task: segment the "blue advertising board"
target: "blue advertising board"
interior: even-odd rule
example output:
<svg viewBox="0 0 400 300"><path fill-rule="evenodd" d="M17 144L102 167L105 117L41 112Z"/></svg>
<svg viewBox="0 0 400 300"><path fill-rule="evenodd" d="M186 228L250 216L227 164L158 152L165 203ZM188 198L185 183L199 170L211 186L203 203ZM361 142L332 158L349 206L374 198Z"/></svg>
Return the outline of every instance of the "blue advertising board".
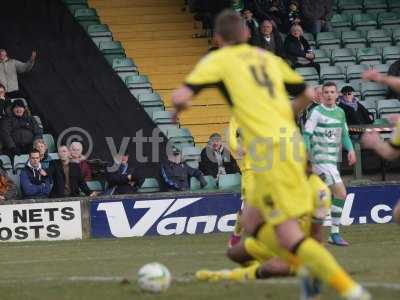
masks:
<svg viewBox="0 0 400 300"><path fill-rule="evenodd" d="M211 194L194 195L188 194L166 197L161 194L155 194L151 197L143 197L136 195L128 198L118 199L92 200L90 206L91 236L95 238L128 237L151 235L166 235L197 234L219 232L229 232L233 231L237 212L241 206L240 194L234 193L217 193ZM348 194L342 217L342 225L374 223L387 223L392 221L392 210L395 204L400 197L400 185L385 185L383 186L375 186L353 187L348 189Z"/></svg>

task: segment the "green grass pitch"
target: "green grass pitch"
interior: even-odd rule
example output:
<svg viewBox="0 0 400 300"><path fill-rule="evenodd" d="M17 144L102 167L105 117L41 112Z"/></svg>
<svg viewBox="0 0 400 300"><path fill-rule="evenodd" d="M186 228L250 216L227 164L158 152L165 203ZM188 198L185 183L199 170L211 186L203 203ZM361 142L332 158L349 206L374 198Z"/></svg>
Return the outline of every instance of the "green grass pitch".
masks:
<svg viewBox="0 0 400 300"><path fill-rule="evenodd" d="M193 300L202 299L298 299L298 290L295 278L242 283L206 283L193 281L193 273L200 268L218 269L235 266L224 257L228 234L212 234L210 235L133 238L126 239L73 241L59 242L14 243L2 244L0 248L0 299L14 300L27 299L47 300L54 299L83 299L87 300L111 299L115 300L134 299L188 299ZM400 300L400 226L390 224L386 225L356 225L342 229L345 236L352 244L347 248L328 247L355 278L368 286L375 299L384 300ZM157 260L166 265L177 279L166 293L159 295L143 294L135 283L122 285L119 279L125 277L134 280L137 271L143 264ZM324 288L323 299L339 299L330 289Z"/></svg>

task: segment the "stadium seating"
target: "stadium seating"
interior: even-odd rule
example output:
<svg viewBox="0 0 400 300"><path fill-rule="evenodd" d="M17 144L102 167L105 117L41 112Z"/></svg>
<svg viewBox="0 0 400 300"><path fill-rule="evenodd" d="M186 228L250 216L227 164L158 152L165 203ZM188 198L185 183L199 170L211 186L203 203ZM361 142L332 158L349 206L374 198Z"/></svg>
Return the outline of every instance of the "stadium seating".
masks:
<svg viewBox="0 0 400 300"><path fill-rule="evenodd" d="M14 156L14 163L13 170L14 168L14 173L19 175L20 171L24 168L29 158L28 154L22 154L24 155L20 155Z"/></svg>
<svg viewBox="0 0 400 300"><path fill-rule="evenodd" d="M196 178L192 177L190 180L190 190L194 191L205 190L217 190L217 181L212 176L208 175L203 177L206 180L207 184L203 189L201 188L200 183Z"/></svg>
<svg viewBox="0 0 400 300"><path fill-rule="evenodd" d="M362 31L343 31L341 35L341 40L344 47L349 48L362 48L366 47L367 40Z"/></svg>
<svg viewBox="0 0 400 300"><path fill-rule="evenodd" d="M319 81L319 77L318 73L315 68L311 67L303 67L299 68L296 68L296 70L299 74L303 76L303 78L307 81L313 80L315 81Z"/></svg>
<svg viewBox="0 0 400 300"><path fill-rule="evenodd" d="M378 113L381 119L384 115L391 114L400 113L400 101L396 99L385 99L377 102L377 107Z"/></svg>
<svg viewBox="0 0 400 300"><path fill-rule="evenodd" d="M372 100L364 100L363 102L362 100L362 104L373 116L375 121L376 119L377 121L378 115L376 101Z"/></svg>
<svg viewBox="0 0 400 300"><path fill-rule="evenodd" d="M190 166L197 169L199 167L200 157L201 152L198 148L194 147L184 147L182 150L182 157L184 162Z"/></svg>
<svg viewBox="0 0 400 300"><path fill-rule="evenodd" d="M334 14L331 19L331 25L334 31L338 31L339 32L343 30L347 30L350 28L351 28L352 23L351 22L351 18L346 14Z"/></svg>
<svg viewBox="0 0 400 300"><path fill-rule="evenodd" d="M14 169L13 168L11 161L11 159L6 155L0 155L0 159L2 166L3 169L7 171L10 170Z"/></svg>
<svg viewBox="0 0 400 300"><path fill-rule="evenodd" d="M51 153L55 152L57 151L54 139L52 135L50 134L43 134L43 139L47 145L48 147L48 152Z"/></svg>
<svg viewBox="0 0 400 300"><path fill-rule="evenodd" d="M382 58L383 63L388 64L390 64L399 59L400 59L400 47L385 47L384 49L383 47Z"/></svg>
<svg viewBox="0 0 400 300"><path fill-rule="evenodd" d="M361 30L359 29L366 30L372 30L376 28L377 26L376 16L373 14L354 14L352 18L352 22L354 30Z"/></svg>
<svg viewBox="0 0 400 300"><path fill-rule="evenodd" d="M153 121L157 124L175 124L175 123L172 118L173 117L173 113L168 111L157 111L152 114Z"/></svg>
<svg viewBox="0 0 400 300"><path fill-rule="evenodd" d="M102 193L104 190L102 185L100 181L87 181L86 183L90 190L96 192Z"/></svg>
<svg viewBox="0 0 400 300"><path fill-rule="evenodd" d="M324 49L317 49L314 51L315 57L314 61L322 66L323 65L330 65L330 50Z"/></svg>
<svg viewBox="0 0 400 300"><path fill-rule="evenodd" d="M154 178L146 178L144 181L144 182L140 188L138 190L139 193L148 193L159 192L160 190L159 184L157 180Z"/></svg>
<svg viewBox="0 0 400 300"><path fill-rule="evenodd" d="M355 51L352 49L347 48L344 48L340 49L333 49L332 52L331 57L332 63L336 66L346 66L350 64L355 64L356 62L356 58Z"/></svg>
<svg viewBox="0 0 400 300"><path fill-rule="evenodd" d="M370 12L375 12L373 13L380 12L385 12L387 9L387 5L386 0L364 0L363 4L364 8L365 11Z"/></svg>
<svg viewBox="0 0 400 300"><path fill-rule="evenodd" d="M361 12L363 8L363 1L361 0L339 0L338 3L338 7L341 12L354 13Z"/></svg>
<svg viewBox="0 0 400 300"><path fill-rule="evenodd" d="M362 81L361 77L363 72L369 69L370 68L369 65L365 64L362 64L358 65L349 65L346 70L346 77L348 82L354 84L359 83Z"/></svg>
<svg viewBox="0 0 400 300"><path fill-rule="evenodd" d="M135 75L133 76L127 76L125 80L125 82L127 86L130 90L143 91L152 91L152 87L147 75Z"/></svg>
<svg viewBox="0 0 400 300"><path fill-rule="evenodd" d="M336 32L321 32L317 34L316 38L316 42L319 49L329 49L340 48L340 34Z"/></svg>
<svg viewBox="0 0 400 300"><path fill-rule="evenodd" d="M378 27L382 29L389 29L395 27L396 25L400 25L400 16L398 13L392 12L381 12L380 14L379 12L377 19Z"/></svg>
<svg viewBox="0 0 400 300"><path fill-rule="evenodd" d="M321 69L321 76L320 76L322 81L341 80L343 80L343 82L346 78L344 73L340 67L338 66L322 66Z"/></svg>
<svg viewBox="0 0 400 300"><path fill-rule="evenodd" d="M361 48L357 50L357 61L360 65L362 63L373 64L380 64L381 62L381 56L380 51L376 48Z"/></svg>
<svg viewBox="0 0 400 300"><path fill-rule="evenodd" d="M240 189L240 187L241 177L239 173L234 173L236 174L232 174L220 175L218 178L218 188L222 190L236 190Z"/></svg>
<svg viewBox="0 0 400 300"><path fill-rule="evenodd" d="M186 128L172 128L167 130L167 137L172 143L172 144L180 149L182 149L185 147L190 146L194 146L194 140L190 131Z"/></svg>
<svg viewBox="0 0 400 300"><path fill-rule="evenodd" d="M371 98L375 98L378 96L382 98L384 98L387 91L386 87L376 83L372 82L362 82L361 85L361 92L362 96L365 100Z"/></svg>
<svg viewBox="0 0 400 300"><path fill-rule="evenodd" d="M103 41L105 42L100 42L99 47L100 50L103 54L105 58L110 64L111 65L113 64L113 60L117 58L125 58L126 56L125 52L122 46L120 41Z"/></svg>
<svg viewBox="0 0 400 300"><path fill-rule="evenodd" d="M111 37L112 39L112 33L109 28L107 24L94 24L96 25L92 25L88 26L87 31L90 37Z"/></svg>
<svg viewBox="0 0 400 300"><path fill-rule="evenodd" d="M386 29L383 29L379 30L369 30L367 33L367 40L369 44L370 47L380 47L380 48L393 45L392 44L391 31Z"/></svg>
<svg viewBox="0 0 400 300"><path fill-rule="evenodd" d="M400 8L400 2L397 0L387 0L388 8L391 10L396 8Z"/></svg>
<svg viewBox="0 0 400 300"><path fill-rule="evenodd" d="M74 10L74 16L77 21L86 29L91 25L95 25L100 24L99 18L95 9L91 8L78 8Z"/></svg>

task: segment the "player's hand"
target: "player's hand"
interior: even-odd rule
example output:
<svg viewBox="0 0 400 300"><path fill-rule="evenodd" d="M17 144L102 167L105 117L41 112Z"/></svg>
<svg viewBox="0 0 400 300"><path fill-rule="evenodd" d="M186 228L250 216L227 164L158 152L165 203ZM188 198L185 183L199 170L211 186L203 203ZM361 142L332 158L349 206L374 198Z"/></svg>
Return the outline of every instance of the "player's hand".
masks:
<svg viewBox="0 0 400 300"><path fill-rule="evenodd" d="M99 193L97 192L93 192L88 196L90 197L94 197L98 196Z"/></svg>
<svg viewBox="0 0 400 300"><path fill-rule="evenodd" d="M39 172L40 174L40 175L45 177L46 175L47 177L47 173L42 169L41 168Z"/></svg>
<svg viewBox="0 0 400 300"><path fill-rule="evenodd" d="M370 132L365 132L362 137L361 140L363 147L369 149L374 149L381 141L379 134L375 131L368 131Z"/></svg>
<svg viewBox="0 0 400 300"><path fill-rule="evenodd" d="M356 155L354 151L349 151L348 154L348 160L349 166L351 166L355 164L357 160Z"/></svg>
<svg viewBox="0 0 400 300"><path fill-rule="evenodd" d="M375 69L371 69L369 70L364 71L362 75L362 79L366 81L371 80L369 81L381 82L384 76Z"/></svg>
<svg viewBox="0 0 400 300"><path fill-rule="evenodd" d="M390 115L388 118L391 123L394 124L400 121L400 114L392 114L394 115Z"/></svg>

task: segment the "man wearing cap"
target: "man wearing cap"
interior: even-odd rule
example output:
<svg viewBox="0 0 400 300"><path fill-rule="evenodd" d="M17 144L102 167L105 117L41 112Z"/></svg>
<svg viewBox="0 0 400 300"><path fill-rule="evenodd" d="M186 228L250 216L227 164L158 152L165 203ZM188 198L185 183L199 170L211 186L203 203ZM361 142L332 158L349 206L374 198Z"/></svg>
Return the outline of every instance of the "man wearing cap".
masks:
<svg viewBox="0 0 400 300"><path fill-rule="evenodd" d="M200 185L203 189L207 184L202 172L197 169L191 167L186 164L182 161L182 157L181 152L178 148L174 147L172 149L172 153L167 153L168 159L161 163L161 175L165 183L169 190L182 191L189 190L190 186L190 177L195 177L200 183Z"/></svg>
<svg viewBox="0 0 400 300"><path fill-rule="evenodd" d="M18 80L17 73L24 73L29 71L33 68L36 58L36 51L33 51L31 55L30 60L25 63L15 59L9 58L6 49L0 49L0 83L5 86L8 98L13 98L24 97L19 90Z"/></svg>
<svg viewBox="0 0 400 300"><path fill-rule="evenodd" d="M42 131L34 118L28 115L26 110L27 110L23 101L18 99L13 102L11 107L12 115L2 120L0 127L0 135L5 152L11 157L15 155L19 155L28 153L34 141L35 140L42 137Z"/></svg>
<svg viewBox="0 0 400 300"><path fill-rule="evenodd" d="M227 148L222 144L222 140L221 135L217 133L213 133L210 137L207 146L202 150L201 155L201 160L199 165L199 169L206 175L210 175L216 178L220 175L230 174L235 173L239 173L240 170L235 160Z"/></svg>
<svg viewBox="0 0 400 300"><path fill-rule="evenodd" d="M358 125L373 124L373 118L365 107L359 102L357 98L354 94L354 90L352 86L344 86L341 90L341 96L338 97L339 102L338 106L344 110L346 118L347 125Z"/></svg>

